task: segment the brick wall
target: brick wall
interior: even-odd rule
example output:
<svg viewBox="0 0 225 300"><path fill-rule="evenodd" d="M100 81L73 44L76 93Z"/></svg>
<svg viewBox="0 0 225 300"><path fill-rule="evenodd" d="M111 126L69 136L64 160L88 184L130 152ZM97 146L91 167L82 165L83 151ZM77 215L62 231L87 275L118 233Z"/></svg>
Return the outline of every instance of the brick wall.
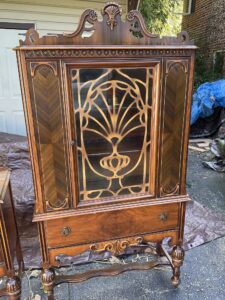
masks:
<svg viewBox="0 0 225 300"><path fill-rule="evenodd" d="M188 32L190 36L190 38L195 40L195 44L200 48L199 50L204 56L205 61L208 67L212 66L213 60L213 52L220 50L225 50L225 0L195 0L195 11L191 14L187 16L183 16L182 29Z"/></svg>

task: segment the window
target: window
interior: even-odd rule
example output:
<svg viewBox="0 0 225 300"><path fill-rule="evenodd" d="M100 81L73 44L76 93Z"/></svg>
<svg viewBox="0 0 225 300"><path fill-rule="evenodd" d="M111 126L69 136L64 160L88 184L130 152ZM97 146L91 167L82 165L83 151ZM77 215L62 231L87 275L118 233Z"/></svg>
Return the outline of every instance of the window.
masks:
<svg viewBox="0 0 225 300"><path fill-rule="evenodd" d="M190 14L195 12L195 10L196 0L184 0L183 9L183 13L186 14Z"/></svg>

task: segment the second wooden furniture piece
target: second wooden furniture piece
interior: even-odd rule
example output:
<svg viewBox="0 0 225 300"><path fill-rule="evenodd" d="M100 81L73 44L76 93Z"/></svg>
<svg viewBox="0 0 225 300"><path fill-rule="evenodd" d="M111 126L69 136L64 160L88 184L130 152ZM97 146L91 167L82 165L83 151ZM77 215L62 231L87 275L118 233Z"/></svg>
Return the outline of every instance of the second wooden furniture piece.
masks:
<svg viewBox="0 0 225 300"><path fill-rule="evenodd" d="M43 263L42 281L51 296L54 284L64 281L75 282L99 275L113 275L131 269L148 269L151 265L118 266L102 271L91 271L82 275L56 277L51 267L63 266L73 262L73 257L87 250L95 252L109 251L116 255L123 253L126 248L150 242L158 242L158 252L167 256L173 270L172 284L178 286L180 278L180 269L184 256L182 245L186 202L190 201L185 188L187 152L195 52L196 48L184 32L175 37L166 37L162 38L148 32L139 11L132 11L122 20L120 6L110 2L103 7L102 20L98 20L96 12L90 9L86 10L81 17L77 30L71 34L39 36L38 32L32 29L27 32L25 41L16 47L31 156L36 196L36 204L34 221L38 223ZM162 240L167 237L171 238L170 245L174 247L170 255L161 244Z"/></svg>
<svg viewBox="0 0 225 300"><path fill-rule="evenodd" d="M23 270L23 262L20 245L18 233L15 216L14 207L10 183L10 171L6 168L0 167L0 277L7 276L6 286L0 290L0 296L7 296L11 299L20 299L21 288L20 279L15 273L14 260L16 256L18 264L19 271Z"/></svg>

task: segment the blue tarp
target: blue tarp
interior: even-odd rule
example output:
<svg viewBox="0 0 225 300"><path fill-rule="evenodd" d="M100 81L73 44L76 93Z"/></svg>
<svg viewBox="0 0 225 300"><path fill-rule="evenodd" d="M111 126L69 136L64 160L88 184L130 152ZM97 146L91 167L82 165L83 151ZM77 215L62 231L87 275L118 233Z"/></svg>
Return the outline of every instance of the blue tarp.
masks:
<svg viewBox="0 0 225 300"><path fill-rule="evenodd" d="M225 80L218 80L218 81L207 83L202 84L193 95L192 109L191 118L191 125L195 123L199 117L203 118L208 117L212 115L215 107L224 107L225 109Z"/></svg>

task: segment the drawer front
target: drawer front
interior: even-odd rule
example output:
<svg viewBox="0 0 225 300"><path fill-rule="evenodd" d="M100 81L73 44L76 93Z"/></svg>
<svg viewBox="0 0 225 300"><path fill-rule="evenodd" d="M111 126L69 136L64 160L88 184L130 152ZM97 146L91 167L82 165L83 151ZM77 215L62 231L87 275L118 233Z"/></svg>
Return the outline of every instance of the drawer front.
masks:
<svg viewBox="0 0 225 300"><path fill-rule="evenodd" d="M166 205L162 205L134 208L130 208L130 209L84 215L65 218L48 221L46 221L46 233L49 248L68 246L68 245L77 244L89 243L119 238L126 236L132 236L159 231L174 229L178 226L178 220L179 204L168 204Z"/></svg>
<svg viewBox="0 0 225 300"><path fill-rule="evenodd" d="M68 261L66 258L65 262L61 261L61 265L66 265L71 264L71 257L75 259L76 262L76 256L79 262L82 258L78 255L85 252L91 249L93 244L92 242L92 244L76 245L71 246L52 249L49 250L49 261L52 266L58 266L58 263L56 259L57 256L62 255L68 256ZM178 230L173 230L169 231L165 231L163 232L144 235L142 236L144 241L147 242L157 242L167 237L171 237L171 245L174 245L178 243L178 238L179 234ZM101 242L99 243L95 243L96 248L98 249L102 249ZM89 255L89 252L87 252L87 255L83 255L84 262L86 262ZM127 238L123 238L118 240L116 241L126 241ZM105 244L110 243L108 244L115 242L110 240L111 241L105 242Z"/></svg>

